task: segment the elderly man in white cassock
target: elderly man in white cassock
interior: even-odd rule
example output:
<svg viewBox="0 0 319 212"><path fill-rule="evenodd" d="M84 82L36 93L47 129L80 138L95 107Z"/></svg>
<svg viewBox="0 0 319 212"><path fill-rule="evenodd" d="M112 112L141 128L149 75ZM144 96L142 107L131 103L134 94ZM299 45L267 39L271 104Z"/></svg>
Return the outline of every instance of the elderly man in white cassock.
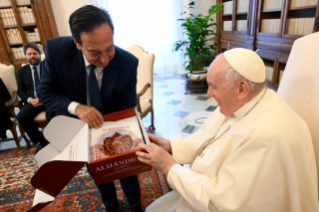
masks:
<svg viewBox="0 0 319 212"><path fill-rule="evenodd" d="M280 96L266 87L265 78L265 67L263 61L254 51L238 48L227 51L216 58L209 68L207 81L209 85L207 94L218 102L218 107L207 119L201 128L187 139L168 140L154 135L149 135L152 142L150 145L140 145L146 152L137 152L139 160L160 170L166 175L169 185L174 191L167 194L157 200L148 207L146 211L166 212L171 211L183 212L196 211L202 212L209 211L266 212L312 212L319 211L316 168L314 152L310 133L306 124L284 101ZM191 164L190 169L178 164Z"/></svg>

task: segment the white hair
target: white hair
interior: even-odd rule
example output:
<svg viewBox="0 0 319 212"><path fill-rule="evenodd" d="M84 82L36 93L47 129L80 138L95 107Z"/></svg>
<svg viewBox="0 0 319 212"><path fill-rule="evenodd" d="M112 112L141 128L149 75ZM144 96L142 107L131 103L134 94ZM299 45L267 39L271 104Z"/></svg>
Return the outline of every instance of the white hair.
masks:
<svg viewBox="0 0 319 212"><path fill-rule="evenodd" d="M251 92L253 93L261 90L266 86L266 82L258 83L253 82L247 79L241 75L234 69L232 68L230 64L228 64L229 67L223 71L221 75L231 86L232 87L239 81L245 81L249 84ZM219 58L219 57L224 55L224 53L220 53L215 59Z"/></svg>

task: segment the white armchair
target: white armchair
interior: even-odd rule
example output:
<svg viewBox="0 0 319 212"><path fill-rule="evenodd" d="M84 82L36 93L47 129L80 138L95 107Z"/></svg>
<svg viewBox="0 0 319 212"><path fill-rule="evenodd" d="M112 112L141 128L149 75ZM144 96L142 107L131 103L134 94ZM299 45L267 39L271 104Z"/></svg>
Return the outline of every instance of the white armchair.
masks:
<svg viewBox="0 0 319 212"><path fill-rule="evenodd" d="M318 64L319 46L319 32L317 32L296 40L293 46L278 90L278 94L290 105L307 124L311 134L316 158L318 186L319 184L319 133L318 129L319 121L319 68Z"/></svg>
<svg viewBox="0 0 319 212"><path fill-rule="evenodd" d="M133 55L139 59L138 71L138 75L137 79L138 79L136 90L137 90L137 110L139 111L141 118L144 118L150 111L151 115L151 127L150 125L151 130L155 131L154 120L153 97L153 69L154 61L155 57L154 54L150 54L143 49L142 47L136 45L129 47L128 51L133 54Z"/></svg>
<svg viewBox="0 0 319 212"><path fill-rule="evenodd" d="M9 129L12 133L14 138L11 138L0 140L0 142L3 141L15 140L18 149L20 149L21 148L17 134L16 127L17 122L16 121L15 115L13 110L18 101L17 90L17 85L15 75L15 68L13 65L7 66L3 64L0 63L0 77L4 83L7 89L11 95L11 99L5 103L5 106L10 109L11 115L11 121L15 124ZM31 147L29 141L26 137L22 128L19 125L19 129L22 136L25 140L28 147L29 148Z"/></svg>

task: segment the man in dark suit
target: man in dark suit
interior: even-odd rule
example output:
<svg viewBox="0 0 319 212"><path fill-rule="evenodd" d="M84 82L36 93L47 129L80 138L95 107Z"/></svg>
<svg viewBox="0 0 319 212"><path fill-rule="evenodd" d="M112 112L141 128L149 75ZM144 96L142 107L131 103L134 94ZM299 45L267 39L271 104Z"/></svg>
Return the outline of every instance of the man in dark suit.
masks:
<svg viewBox="0 0 319 212"><path fill-rule="evenodd" d="M37 96L36 88L39 83L41 75L42 77L41 60L41 51L38 46L34 43L30 43L23 46L24 51L28 64L18 69L18 89L17 93L24 103L24 105L16 117L20 125L28 135L32 142L35 144L39 143L39 145L35 153L35 154L49 143L44 137L43 134L39 130L37 125L34 121L34 119L37 115L43 111L46 111L46 118L48 122L52 119L54 115L53 111L49 108L44 106L39 100Z"/></svg>
<svg viewBox="0 0 319 212"><path fill-rule="evenodd" d="M8 91L4 83L0 77L0 138L5 139L7 138L6 133L7 129L11 128L13 125L13 123L10 119L11 114L10 113L9 109L5 107L5 102L9 100L10 100L11 96Z"/></svg>
<svg viewBox="0 0 319 212"><path fill-rule="evenodd" d="M106 11L90 5L87 5L75 11L70 17L69 21L72 37L60 37L47 40L46 45L46 60L43 64L43 74L38 89L39 99L45 105L50 107L59 114L70 114L78 117L87 123L91 127L100 128L104 120L102 115L134 107L136 106L136 95L137 69L138 61L134 56L114 45L113 40L113 24L109 15ZM119 180L130 205L130 209L134 212L141 211L140 189L138 179L136 175ZM108 211L117 211L119 206L117 199L114 183L110 182L105 184L97 185L101 194L103 203Z"/></svg>

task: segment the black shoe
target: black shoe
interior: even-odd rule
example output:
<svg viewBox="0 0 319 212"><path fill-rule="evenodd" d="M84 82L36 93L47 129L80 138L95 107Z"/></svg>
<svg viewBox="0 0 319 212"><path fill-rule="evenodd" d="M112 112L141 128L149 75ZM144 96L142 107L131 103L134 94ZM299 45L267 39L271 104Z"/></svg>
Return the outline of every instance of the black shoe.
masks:
<svg viewBox="0 0 319 212"><path fill-rule="evenodd" d="M107 207L109 208L105 211L110 212L117 212L119 208L119 204L118 203L114 205L111 206L113 207Z"/></svg>
<svg viewBox="0 0 319 212"><path fill-rule="evenodd" d="M40 143L37 148L34 154L35 155L42 149L47 145L48 145L48 143L42 144L44 143Z"/></svg>
<svg viewBox="0 0 319 212"><path fill-rule="evenodd" d="M6 133L2 134L0 136L1 139L7 139L7 137Z"/></svg>

